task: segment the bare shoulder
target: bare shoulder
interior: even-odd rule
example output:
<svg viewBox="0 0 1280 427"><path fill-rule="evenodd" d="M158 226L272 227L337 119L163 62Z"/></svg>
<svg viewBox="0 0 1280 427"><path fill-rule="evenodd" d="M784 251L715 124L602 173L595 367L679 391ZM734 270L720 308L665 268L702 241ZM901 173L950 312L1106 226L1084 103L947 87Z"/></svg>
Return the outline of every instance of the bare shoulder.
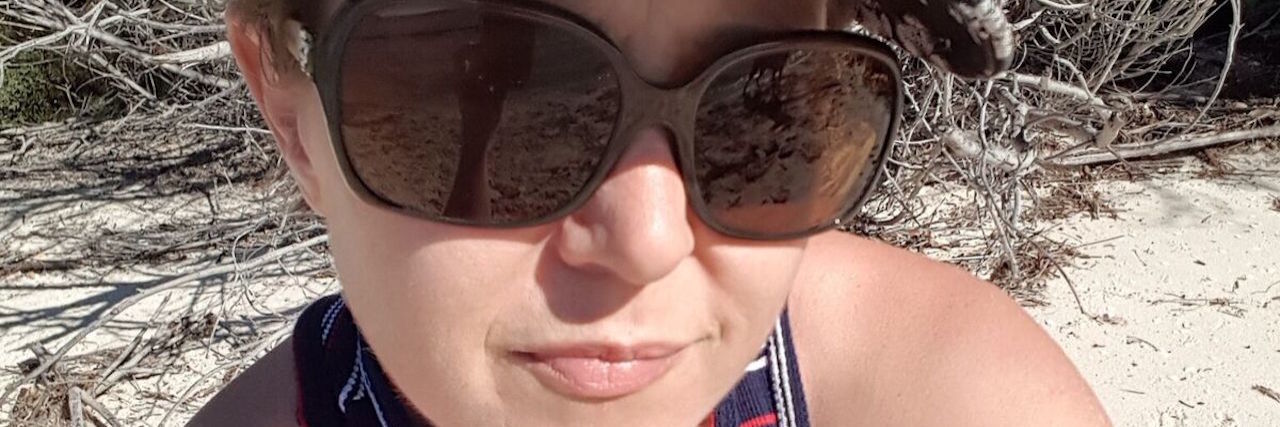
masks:
<svg viewBox="0 0 1280 427"><path fill-rule="evenodd" d="M297 393L292 342L291 338L272 350L242 373L203 407L189 423L187 427L271 427L296 426Z"/></svg>
<svg viewBox="0 0 1280 427"><path fill-rule="evenodd" d="M1109 424L1097 398L1056 343L1008 295L962 270L888 245L842 233L828 233L812 239L789 304L792 325L810 409L816 425L983 425L1101 426Z"/></svg>

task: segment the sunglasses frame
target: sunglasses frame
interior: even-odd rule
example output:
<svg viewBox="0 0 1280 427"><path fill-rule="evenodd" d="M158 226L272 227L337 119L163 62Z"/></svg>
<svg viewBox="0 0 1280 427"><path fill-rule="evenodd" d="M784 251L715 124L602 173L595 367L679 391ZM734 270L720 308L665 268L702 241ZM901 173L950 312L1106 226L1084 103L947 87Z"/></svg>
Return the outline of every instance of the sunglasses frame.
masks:
<svg viewBox="0 0 1280 427"><path fill-rule="evenodd" d="M897 56L887 45L873 38L842 31L797 31L773 34L718 58L688 82L673 88L655 84L639 76L621 51L599 30L575 15L549 5L517 0L421 0L423 11L471 8L479 12L512 16L571 32L599 50L611 64L620 92L617 117L602 158L577 195L554 211L528 220L504 223L457 219L400 206L373 193L356 173L346 153L342 129L342 63L348 39L362 19L390 4L402 3L406 0L367 0L349 2L340 9L314 48L307 53L308 66L321 98L329 128L332 149L346 184L361 201L405 215L448 224L496 229L512 229L546 224L564 217L581 208L595 193L639 132L647 127L660 126L669 133L688 201L696 213L711 229L731 237L763 241L799 239L832 229L863 205L880 179L901 119L905 89ZM888 124L872 153L869 165L857 179L858 190L847 197L835 217L806 229L785 233L767 233L737 229L720 224L702 198L695 167L695 129L699 104L708 86L727 69L745 59L770 52L795 50L807 46L858 53L879 61L888 69L896 90Z"/></svg>

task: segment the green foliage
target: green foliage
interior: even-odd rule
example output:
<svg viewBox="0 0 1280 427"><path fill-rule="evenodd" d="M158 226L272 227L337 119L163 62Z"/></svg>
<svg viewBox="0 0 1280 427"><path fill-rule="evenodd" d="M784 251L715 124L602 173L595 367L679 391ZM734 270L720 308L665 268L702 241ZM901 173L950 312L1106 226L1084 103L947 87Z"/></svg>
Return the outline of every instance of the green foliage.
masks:
<svg viewBox="0 0 1280 427"><path fill-rule="evenodd" d="M30 61L34 55L27 54L17 58L20 65L11 65L4 70L3 86L0 86L0 126L10 126L36 122L56 120L64 116L69 107L62 92L49 76L49 68L54 68L49 63L42 64Z"/></svg>
<svg viewBox="0 0 1280 427"><path fill-rule="evenodd" d="M5 66L3 83L0 87L0 128L60 120L79 115L99 116L119 111L122 107L111 94L112 88L88 70L52 53L38 52L27 52L20 55Z"/></svg>

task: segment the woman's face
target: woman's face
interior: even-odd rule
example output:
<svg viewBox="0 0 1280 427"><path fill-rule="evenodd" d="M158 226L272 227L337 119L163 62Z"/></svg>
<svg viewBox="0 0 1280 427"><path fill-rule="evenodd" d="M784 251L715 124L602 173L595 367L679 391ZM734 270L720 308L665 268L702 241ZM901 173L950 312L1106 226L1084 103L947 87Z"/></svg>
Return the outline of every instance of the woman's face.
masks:
<svg viewBox="0 0 1280 427"><path fill-rule="evenodd" d="M319 104L311 92L300 116L298 130L314 166L316 186L311 202L326 216L332 238L333 254L348 303L379 360L408 401L440 426L493 425L550 426L587 425L693 425L705 418L754 358L785 304L805 246L804 240L765 243L732 239L710 230L691 210L664 131L642 131L591 200L567 218L531 228L496 230L453 226L406 217L362 202L346 188L327 144L329 136ZM826 27L825 2L817 0L556 0L551 2L592 22L621 49L641 76L653 82L680 82L697 73L703 65L747 37L762 32Z"/></svg>

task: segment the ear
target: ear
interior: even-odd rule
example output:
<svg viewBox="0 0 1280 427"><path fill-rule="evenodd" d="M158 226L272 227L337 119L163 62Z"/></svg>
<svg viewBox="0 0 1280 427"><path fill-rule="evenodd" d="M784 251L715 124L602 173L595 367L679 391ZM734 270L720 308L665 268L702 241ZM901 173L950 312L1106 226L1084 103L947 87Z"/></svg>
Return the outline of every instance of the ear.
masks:
<svg viewBox="0 0 1280 427"><path fill-rule="evenodd" d="M288 56L289 52L274 52L268 31L261 22L227 14L228 39L244 80L273 134L291 174L297 183L304 199L311 209L323 216L325 212L316 167L313 163L311 153L318 152L317 148L309 145L302 136L299 120L306 104L314 98L308 94L310 84L300 71L285 71L274 62L281 54Z"/></svg>

